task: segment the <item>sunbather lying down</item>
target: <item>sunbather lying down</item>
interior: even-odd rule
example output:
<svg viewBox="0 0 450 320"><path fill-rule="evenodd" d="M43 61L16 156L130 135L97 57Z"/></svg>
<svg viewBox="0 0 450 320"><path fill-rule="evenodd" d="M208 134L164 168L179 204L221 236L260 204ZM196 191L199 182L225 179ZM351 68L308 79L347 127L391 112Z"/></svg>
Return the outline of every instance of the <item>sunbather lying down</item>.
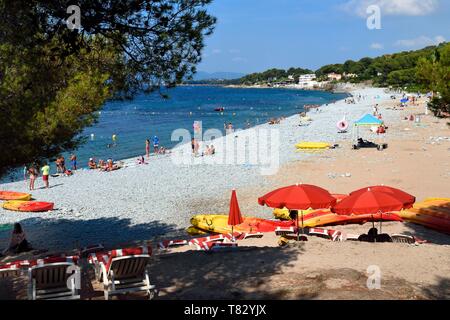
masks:
<svg viewBox="0 0 450 320"><path fill-rule="evenodd" d="M371 228L368 233L369 234L364 234L360 235L358 239L359 241L370 242L393 242L391 237L387 234L378 234L378 232L377 228Z"/></svg>

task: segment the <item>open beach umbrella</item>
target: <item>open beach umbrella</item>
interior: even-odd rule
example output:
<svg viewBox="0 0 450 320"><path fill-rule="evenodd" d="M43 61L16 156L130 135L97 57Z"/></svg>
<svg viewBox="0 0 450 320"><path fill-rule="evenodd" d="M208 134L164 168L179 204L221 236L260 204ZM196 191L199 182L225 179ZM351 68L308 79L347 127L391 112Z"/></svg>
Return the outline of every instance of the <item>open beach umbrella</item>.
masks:
<svg viewBox="0 0 450 320"><path fill-rule="evenodd" d="M228 221L228 225L232 225L232 237L234 240L234 226L238 225L243 223L244 221L241 214L237 198L236 192L233 188L230 203L230 207Z"/></svg>
<svg viewBox="0 0 450 320"><path fill-rule="evenodd" d="M342 215L350 215L386 213L393 211L399 211L405 208L405 204L393 195L388 193L367 188L365 191L357 192L344 199L332 207L331 212Z"/></svg>
<svg viewBox="0 0 450 320"><path fill-rule="evenodd" d="M377 186L373 186L367 187L351 192L350 195L356 195L361 194L366 192L369 187L371 189L370 190L383 192L388 194L394 197L399 200L404 204L404 208L402 209L407 209L412 207L416 200L414 196L407 193L399 189L388 186L383 185L379 185Z"/></svg>
<svg viewBox="0 0 450 320"><path fill-rule="evenodd" d="M258 199L258 203L261 205L266 205L273 208L286 208L290 210L301 210L302 226L302 233L303 231L303 210L312 209L324 209L330 207L336 203L336 199L326 190L317 186L306 184L298 184L280 188L266 194ZM298 214L297 216L297 228L298 226Z"/></svg>

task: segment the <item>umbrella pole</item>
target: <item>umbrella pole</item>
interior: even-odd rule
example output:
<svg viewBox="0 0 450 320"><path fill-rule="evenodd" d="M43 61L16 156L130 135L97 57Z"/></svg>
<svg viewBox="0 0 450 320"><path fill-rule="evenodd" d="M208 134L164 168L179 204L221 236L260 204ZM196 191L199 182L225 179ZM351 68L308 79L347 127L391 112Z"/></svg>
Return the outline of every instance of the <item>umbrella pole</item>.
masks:
<svg viewBox="0 0 450 320"><path fill-rule="evenodd" d="M297 240L298 242L300 238L299 231L299 225L298 212L296 216L296 220L297 224L296 222L297 232Z"/></svg>
<svg viewBox="0 0 450 320"><path fill-rule="evenodd" d="M232 237L231 236L232 239L233 244L235 242L234 233L234 227L232 224L232 231L231 235Z"/></svg>
<svg viewBox="0 0 450 320"><path fill-rule="evenodd" d="M302 226L302 235L304 235L304 223L303 214L303 210L301 210L301 214Z"/></svg>
<svg viewBox="0 0 450 320"><path fill-rule="evenodd" d="M382 234L382 212L380 212L380 234Z"/></svg>

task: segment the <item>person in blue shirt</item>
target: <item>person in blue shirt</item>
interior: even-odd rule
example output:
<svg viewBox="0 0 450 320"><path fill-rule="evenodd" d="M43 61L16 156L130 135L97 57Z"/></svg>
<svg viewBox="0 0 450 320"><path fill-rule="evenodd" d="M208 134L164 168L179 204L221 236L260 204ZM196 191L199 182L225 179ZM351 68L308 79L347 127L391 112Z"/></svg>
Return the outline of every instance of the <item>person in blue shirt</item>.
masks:
<svg viewBox="0 0 450 320"><path fill-rule="evenodd" d="M154 153L156 154L158 153L159 143L159 138L156 136L153 137L153 141Z"/></svg>

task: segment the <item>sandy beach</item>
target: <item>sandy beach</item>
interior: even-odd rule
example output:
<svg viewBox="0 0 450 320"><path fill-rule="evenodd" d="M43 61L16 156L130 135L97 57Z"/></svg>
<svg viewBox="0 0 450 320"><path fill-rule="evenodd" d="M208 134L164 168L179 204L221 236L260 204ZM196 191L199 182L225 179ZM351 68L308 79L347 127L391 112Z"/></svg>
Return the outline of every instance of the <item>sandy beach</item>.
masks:
<svg viewBox="0 0 450 320"><path fill-rule="evenodd" d="M150 240L154 243L163 239L189 238L184 230L194 214L227 214L231 189L236 188L242 215L273 219L272 210L258 205L257 198L273 189L295 183L307 183L320 186L334 193L345 193L370 185L384 184L405 190L421 201L428 197L450 197L450 130L445 120L425 114L425 100L401 110L393 110L400 103L380 88L356 88L351 91L354 97L363 96L357 104L348 104L342 101L322 107L320 112L311 111L308 115L312 120L309 126L299 126L299 115L288 117L275 126L263 125L251 130L276 129L280 136L279 159L280 167L274 175L262 175L260 167L252 164L220 165L204 164L192 165L175 165L170 155L151 158L148 165L135 165L135 159L125 160L126 168L109 173L81 170L73 176L52 178L50 190L40 189L33 192L33 199L55 202L55 210L47 213L18 213L0 209L0 224L22 223L33 246L53 252L69 251L90 244L101 243L110 249L129 243ZM160 288L160 299L450 299L450 236L410 223L384 223L382 232L415 235L432 243L415 246L404 244L339 243L312 237L308 242L296 243L280 248L275 235L267 234L261 239L243 240L238 251L213 254L193 251L188 247L155 253L150 268L152 281ZM390 146L382 152L372 149L352 150L352 130L342 134L337 133L336 124L344 115L350 124L371 111L374 104L379 104L379 110L389 130L383 140ZM316 153L297 153L293 145L301 141L322 141L339 144L338 148ZM381 290L367 290L367 267L377 265L383 274ZM20 281L3 287L0 298L23 294ZM334 226L338 230L356 234L367 232L369 225ZM0 185L1 190L28 191L24 181ZM83 290L86 298L102 298L100 287L94 284L92 288ZM0 248L7 246L10 232L0 230ZM420 123L403 119L411 114L420 115ZM230 150L221 148L217 139L217 156L223 156ZM244 132L238 132L236 141L243 138ZM366 138L375 138L366 132Z"/></svg>

